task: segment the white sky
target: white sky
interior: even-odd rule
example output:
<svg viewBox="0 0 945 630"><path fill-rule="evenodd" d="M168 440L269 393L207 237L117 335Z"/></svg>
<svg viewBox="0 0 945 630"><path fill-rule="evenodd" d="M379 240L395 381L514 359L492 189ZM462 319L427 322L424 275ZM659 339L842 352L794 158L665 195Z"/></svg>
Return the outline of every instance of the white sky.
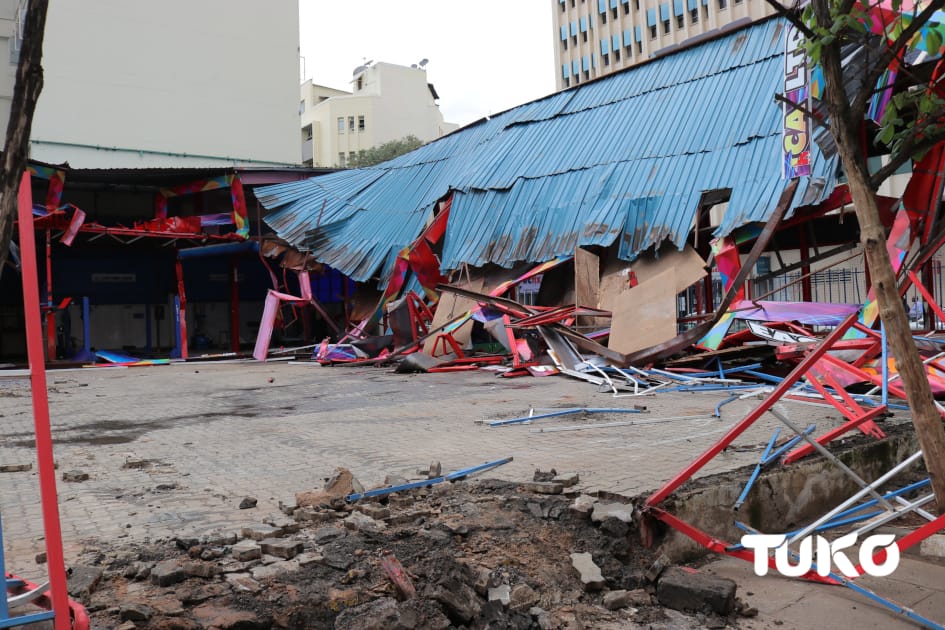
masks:
<svg viewBox="0 0 945 630"><path fill-rule="evenodd" d="M367 59L409 66L427 57L427 79L438 90L440 108L446 121L464 125L483 117L552 93L555 79L551 6L548 0L364 0L354 2L336 0L300 0L300 53L304 60L304 80L311 78L316 84L351 91L352 70Z"/></svg>

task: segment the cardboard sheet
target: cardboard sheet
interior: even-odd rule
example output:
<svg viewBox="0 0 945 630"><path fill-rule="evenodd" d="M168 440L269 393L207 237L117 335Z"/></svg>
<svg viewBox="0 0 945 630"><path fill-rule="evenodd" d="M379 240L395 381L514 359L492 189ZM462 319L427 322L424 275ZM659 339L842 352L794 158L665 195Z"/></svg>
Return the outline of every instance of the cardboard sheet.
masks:
<svg viewBox="0 0 945 630"><path fill-rule="evenodd" d="M436 329L477 306L476 301L447 292L442 292L430 329ZM466 347L470 342L474 320L470 320L451 333L461 348ZM472 291L481 292L484 284L484 278L472 278L470 282L456 285ZM433 356L433 349L437 335L434 335L424 343L423 352L429 356ZM438 355L450 351L441 345L437 349Z"/></svg>
<svg viewBox="0 0 945 630"><path fill-rule="evenodd" d="M668 269L673 269L675 273L674 285L678 294L699 280L706 276L705 263L695 250L688 246L680 252L673 247L666 247L661 250L658 258L653 254L647 254L630 263L617 260L606 266L600 285L600 297L598 306L606 310L614 311L616 301L621 294L628 289L628 269L632 269L639 283L642 284L652 279Z"/></svg>
<svg viewBox="0 0 945 630"><path fill-rule="evenodd" d="M636 286L620 293L614 301L613 314L608 348L626 354L662 343L671 339L677 335L676 310L677 280L675 268L671 267Z"/></svg>

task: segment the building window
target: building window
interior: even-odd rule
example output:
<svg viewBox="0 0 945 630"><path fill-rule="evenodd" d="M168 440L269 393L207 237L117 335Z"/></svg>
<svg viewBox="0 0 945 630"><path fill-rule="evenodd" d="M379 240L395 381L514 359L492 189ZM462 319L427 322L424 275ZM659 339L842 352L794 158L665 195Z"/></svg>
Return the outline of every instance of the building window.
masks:
<svg viewBox="0 0 945 630"><path fill-rule="evenodd" d="M561 10L562 12L566 12L566 4L563 2L560 3Z"/></svg>
<svg viewBox="0 0 945 630"><path fill-rule="evenodd" d="M624 15L628 15L630 11L630 9L629 0L627 0L627 1L623 3ZM638 4L639 0L637 0Z"/></svg>
<svg viewBox="0 0 945 630"><path fill-rule="evenodd" d="M575 0L571 0L571 7L574 8L575 6Z"/></svg>
<svg viewBox="0 0 945 630"><path fill-rule="evenodd" d="M351 150L348 154L349 163L354 164L355 162L355 152Z"/></svg>
<svg viewBox="0 0 945 630"><path fill-rule="evenodd" d="M590 72L589 70L585 70L584 73L584 80L586 81L590 79Z"/></svg>
<svg viewBox="0 0 945 630"><path fill-rule="evenodd" d="M563 84L565 88L569 87L570 85L570 79L569 77L565 77L563 81Z"/></svg>
<svg viewBox="0 0 945 630"><path fill-rule="evenodd" d="M698 22L698 10L699 9L695 8L690 11L690 13L691 23L694 24Z"/></svg>
<svg viewBox="0 0 945 630"><path fill-rule="evenodd" d="M363 87L363 76L359 76L357 80L356 88L359 92Z"/></svg>
<svg viewBox="0 0 945 630"><path fill-rule="evenodd" d="M343 117L338 117L337 120L337 131L339 135L340 135L344 134L345 126L345 122Z"/></svg>
<svg viewBox="0 0 945 630"><path fill-rule="evenodd" d="M613 7L612 10L612 16L614 20L618 19L618 9L617 7Z"/></svg>
<svg viewBox="0 0 945 630"><path fill-rule="evenodd" d="M618 49L613 50L614 60L616 62L620 60L620 50Z"/></svg>
<svg viewBox="0 0 945 630"><path fill-rule="evenodd" d="M603 62L605 66L609 66L610 64L609 54L603 54L602 56Z"/></svg>
<svg viewBox="0 0 945 630"><path fill-rule="evenodd" d="M636 43L637 51L638 54L642 54L642 43L641 41L637 41Z"/></svg>
<svg viewBox="0 0 945 630"><path fill-rule="evenodd" d="M301 114L305 112L305 101L304 99L300 101L299 113Z"/></svg>
<svg viewBox="0 0 945 630"><path fill-rule="evenodd" d="M665 19L662 23L663 27L663 33L667 35L670 31L670 21Z"/></svg>
<svg viewBox="0 0 945 630"><path fill-rule="evenodd" d="M602 24L606 24L607 22L607 15L606 11L600 14Z"/></svg>
<svg viewBox="0 0 945 630"><path fill-rule="evenodd" d="M574 81L575 85L578 85L580 82L580 76L576 74L575 76L574 74Z"/></svg>
<svg viewBox="0 0 945 630"><path fill-rule="evenodd" d="M657 36L657 28L655 24L649 26L650 34L650 38L654 40Z"/></svg>
<svg viewBox="0 0 945 630"><path fill-rule="evenodd" d="M682 29L684 26L684 16L682 15L678 15L677 17L676 15L677 27L678 29Z"/></svg>
<svg viewBox="0 0 945 630"><path fill-rule="evenodd" d="M587 30L582 33L582 36L583 42L587 42L588 40Z"/></svg>
<svg viewBox="0 0 945 630"><path fill-rule="evenodd" d="M365 130L365 116L359 114L358 119L358 131L360 132L364 132Z"/></svg>
<svg viewBox="0 0 945 630"><path fill-rule="evenodd" d="M346 167L346 156L344 152L339 152L338 155L338 165L343 168Z"/></svg>
<svg viewBox="0 0 945 630"><path fill-rule="evenodd" d="M354 116L348 116L348 124L349 132L352 133L355 131L355 120Z"/></svg>
<svg viewBox="0 0 945 630"><path fill-rule="evenodd" d="M718 0L718 6L719 10L724 10L727 6L727 0Z"/></svg>
<svg viewBox="0 0 945 630"><path fill-rule="evenodd" d="M568 48L568 44L567 39L563 39L562 42L563 49L565 52Z"/></svg>

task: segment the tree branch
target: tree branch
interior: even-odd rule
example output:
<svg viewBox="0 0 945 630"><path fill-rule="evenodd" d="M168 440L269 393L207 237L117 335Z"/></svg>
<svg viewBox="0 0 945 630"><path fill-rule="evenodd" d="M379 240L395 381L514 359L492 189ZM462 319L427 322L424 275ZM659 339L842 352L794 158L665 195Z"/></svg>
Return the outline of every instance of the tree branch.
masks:
<svg viewBox="0 0 945 630"><path fill-rule="evenodd" d="M879 57L873 65L867 69L862 88L858 92L852 102L850 109L852 117L857 120L862 119L865 114L872 91L879 77L894 59L898 58L914 35L918 32L941 7L942 2L931 2L919 15L915 16L911 22L883 53Z"/></svg>
<svg viewBox="0 0 945 630"><path fill-rule="evenodd" d="M825 128L829 128L827 121L799 103L796 103L783 95L779 93L774 93L774 100L785 104L794 109L799 111L819 126Z"/></svg>
<svg viewBox="0 0 945 630"><path fill-rule="evenodd" d="M805 38L810 39L816 37L815 33L809 28L797 14L796 9L786 7L777 0L766 0L767 3L774 8L778 15L783 17L804 34Z"/></svg>
<svg viewBox="0 0 945 630"><path fill-rule="evenodd" d="M889 162L874 173L870 175L869 182L873 191L877 190L882 183L897 171L899 167L916 155L927 151L945 140L945 129L935 134L923 136L917 133L913 133L894 154L890 156Z"/></svg>

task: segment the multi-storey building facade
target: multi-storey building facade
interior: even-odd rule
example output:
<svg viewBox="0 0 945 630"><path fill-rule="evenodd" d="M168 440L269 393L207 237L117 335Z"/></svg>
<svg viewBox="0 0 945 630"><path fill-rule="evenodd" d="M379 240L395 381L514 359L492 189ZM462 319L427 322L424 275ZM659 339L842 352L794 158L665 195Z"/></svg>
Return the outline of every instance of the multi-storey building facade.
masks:
<svg viewBox="0 0 945 630"><path fill-rule="evenodd" d="M560 90L646 60L659 50L732 23L758 19L774 12L766 0L551 0L554 26L556 77L556 88Z"/></svg>
<svg viewBox="0 0 945 630"><path fill-rule="evenodd" d="M346 92L314 84L309 80L302 85L300 106L302 137L302 160L305 165L328 167L346 167L359 153L390 141L412 135L424 142L429 142L456 128L455 124L445 123L436 101L438 97L432 85L428 83L425 70L420 67L409 67L379 62L357 68L352 79L353 92Z"/></svg>

